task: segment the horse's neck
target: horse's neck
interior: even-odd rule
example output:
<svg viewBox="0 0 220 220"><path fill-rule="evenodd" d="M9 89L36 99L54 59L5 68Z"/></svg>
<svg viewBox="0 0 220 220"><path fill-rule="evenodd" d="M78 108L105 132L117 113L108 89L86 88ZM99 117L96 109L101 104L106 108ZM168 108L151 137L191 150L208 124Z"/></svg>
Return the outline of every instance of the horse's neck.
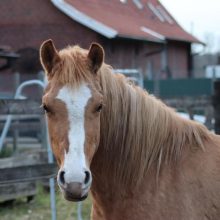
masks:
<svg viewBox="0 0 220 220"><path fill-rule="evenodd" d="M159 170L164 161L170 161L174 158L177 159L183 152L183 148L191 144L203 146L202 137L206 132L204 128L191 122L183 120L161 102L140 89L132 86L127 83L123 77L110 75L106 79L102 79L102 85L106 102L101 117L101 129L100 146L93 160L92 166L95 178L99 178L99 182L103 180L103 184L112 185L116 186L121 185L125 188L129 186L133 187L141 182L149 169Z"/></svg>

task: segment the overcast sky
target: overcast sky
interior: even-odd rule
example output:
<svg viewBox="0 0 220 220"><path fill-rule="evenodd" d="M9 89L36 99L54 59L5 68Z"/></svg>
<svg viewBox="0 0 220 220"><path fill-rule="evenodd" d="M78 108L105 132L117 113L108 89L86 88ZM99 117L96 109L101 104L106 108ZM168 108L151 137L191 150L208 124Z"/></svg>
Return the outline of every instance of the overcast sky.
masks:
<svg viewBox="0 0 220 220"><path fill-rule="evenodd" d="M215 51L220 51L220 0L211 0L207 1L197 0L160 0L160 1L176 19L181 26L186 30L191 33L192 33L201 40L209 44L208 50Z"/></svg>

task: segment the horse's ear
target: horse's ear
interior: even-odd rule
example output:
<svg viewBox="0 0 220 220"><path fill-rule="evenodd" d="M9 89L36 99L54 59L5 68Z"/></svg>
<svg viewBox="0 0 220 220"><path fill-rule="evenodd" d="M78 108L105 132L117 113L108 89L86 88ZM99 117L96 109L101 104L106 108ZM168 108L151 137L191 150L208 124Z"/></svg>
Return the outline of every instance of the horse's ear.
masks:
<svg viewBox="0 0 220 220"><path fill-rule="evenodd" d="M88 58L91 60L92 70L95 73L97 73L101 66L104 60L104 50L101 45L100 45L96 43L92 43L89 50L88 54Z"/></svg>
<svg viewBox="0 0 220 220"><path fill-rule="evenodd" d="M48 76L52 76L51 73L52 69L55 64L60 61L60 58L56 49L54 45L52 40L50 39L43 42L40 48L40 60L43 67Z"/></svg>

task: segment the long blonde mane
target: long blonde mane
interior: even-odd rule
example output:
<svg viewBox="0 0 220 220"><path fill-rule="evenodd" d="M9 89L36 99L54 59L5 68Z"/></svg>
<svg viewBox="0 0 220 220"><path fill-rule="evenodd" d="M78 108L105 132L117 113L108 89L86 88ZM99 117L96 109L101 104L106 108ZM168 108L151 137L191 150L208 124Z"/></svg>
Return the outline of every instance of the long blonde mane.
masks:
<svg viewBox="0 0 220 220"><path fill-rule="evenodd" d="M103 160L110 161L109 165L109 169L113 171L113 177L118 181L130 183L138 184L153 164L157 165L158 173L163 163L168 163L171 161L177 161L181 154L183 148L190 147L204 149L204 142L210 138L210 133L203 125L182 118L172 109L167 106L159 100L142 89L129 83L124 76L111 74L111 69L104 64L101 70L101 83L106 103L106 107L102 114L101 133L101 144L105 148L106 156ZM111 162L116 161L115 163Z"/></svg>
<svg viewBox="0 0 220 220"><path fill-rule="evenodd" d="M104 173L108 173L114 181L132 185L138 184L152 166L155 164L159 172L164 163L168 163L171 161L177 161L185 147L190 147L204 149L204 142L210 138L210 133L204 126L192 121L183 119L176 114L172 109L168 107L159 100L142 89L128 82L124 76L114 74L110 66L103 64L98 73L99 82L101 86L104 98L104 107L101 116L101 126L100 145L94 160L100 159L99 164ZM91 78L88 65L86 65L86 56L87 52L78 47L72 47L61 51L63 62L59 68L62 72L58 79L63 83L78 84L82 81L90 81Z"/></svg>

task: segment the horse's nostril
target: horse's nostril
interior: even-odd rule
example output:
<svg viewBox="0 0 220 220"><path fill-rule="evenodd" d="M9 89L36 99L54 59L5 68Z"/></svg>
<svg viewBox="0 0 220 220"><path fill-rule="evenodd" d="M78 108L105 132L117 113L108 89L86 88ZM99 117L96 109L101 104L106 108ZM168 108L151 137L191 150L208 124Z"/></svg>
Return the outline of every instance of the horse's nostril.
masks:
<svg viewBox="0 0 220 220"><path fill-rule="evenodd" d="M59 174L59 181L63 186L65 183L65 177L64 179L65 172L64 171L60 171Z"/></svg>
<svg viewBox="0 0 220 220"><path fill-rule="evenodd" d="M85 171L85 177L84 184L87 184L90 180L90 172L89 171Z"/></svg>

